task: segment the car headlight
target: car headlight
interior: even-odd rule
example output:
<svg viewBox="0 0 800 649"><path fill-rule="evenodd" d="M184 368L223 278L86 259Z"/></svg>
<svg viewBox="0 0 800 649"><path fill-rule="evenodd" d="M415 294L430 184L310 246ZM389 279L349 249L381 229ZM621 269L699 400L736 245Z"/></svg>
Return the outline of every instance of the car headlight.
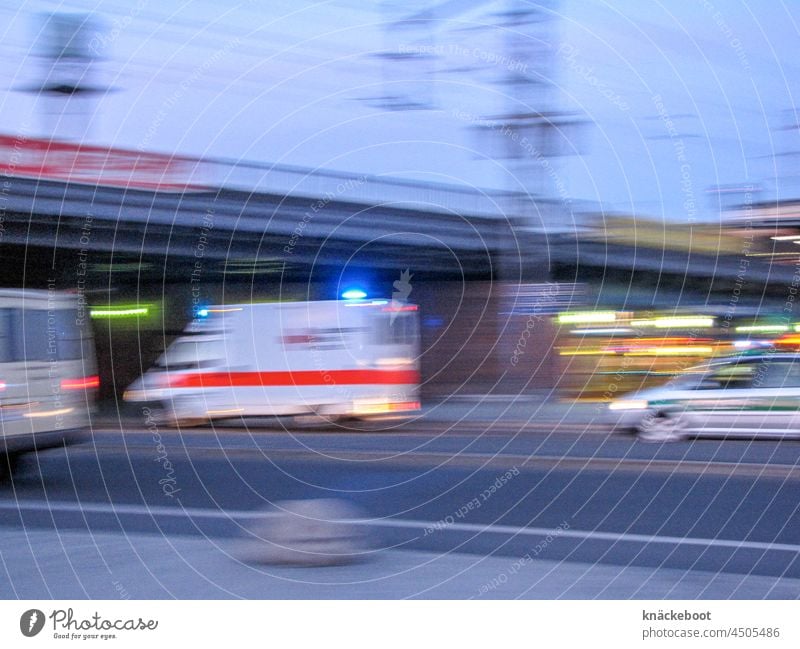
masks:
<svg viewBox="0 0 800 649"><path fill-rule="evenodd" d="M613 402L609 404L609 410L640 410L647 409L649 404L647 400L627 399L621 399Z"/></svg>

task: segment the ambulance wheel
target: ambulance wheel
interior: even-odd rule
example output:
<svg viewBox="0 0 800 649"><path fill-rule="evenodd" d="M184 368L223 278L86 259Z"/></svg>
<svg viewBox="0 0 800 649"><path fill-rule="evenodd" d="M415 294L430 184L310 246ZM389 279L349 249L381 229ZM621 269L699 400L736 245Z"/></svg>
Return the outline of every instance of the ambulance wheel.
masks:
<svg viewBox="0 0 800 649"><path fill-rule="evenodd" d="M302 415L296 415L292 417L293 424L300 427L309 428L324 428L328 426L333 426L340 425L350 419L344 415L331 415L309 414Z"/></svg>

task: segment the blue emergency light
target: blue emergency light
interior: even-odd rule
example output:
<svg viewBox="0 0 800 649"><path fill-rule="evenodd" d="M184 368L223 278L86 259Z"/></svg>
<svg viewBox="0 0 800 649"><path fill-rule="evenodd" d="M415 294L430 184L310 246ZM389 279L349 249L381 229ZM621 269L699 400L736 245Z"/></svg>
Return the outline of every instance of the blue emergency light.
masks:
<svg viewBox="0 0 800 649"><path fill-rule="evenodd" d="M363 299L367 297L367 293L363 290L358 288L352 288L344 291L341 295L342 299L349 300L354 300Z"/></svg>

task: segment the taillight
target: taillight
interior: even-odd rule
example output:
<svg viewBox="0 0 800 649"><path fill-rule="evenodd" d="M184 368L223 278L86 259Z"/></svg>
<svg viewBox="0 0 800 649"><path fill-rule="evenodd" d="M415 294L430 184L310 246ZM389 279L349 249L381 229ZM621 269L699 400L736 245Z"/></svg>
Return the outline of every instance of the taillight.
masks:
<svg viewBox="0 0 800 649"><path fill-rule="evenodd" d="M392 411L419 410L421 407L421 402L394 402L389 404L389 409Z"/></svg>
<svg viewBox="0 0 800 649"><path fill-rule="evenodd" d="M7 389L5 388L7 387L5 382L4 381L0 381L0 391Z"/></svg>
<svg viewBox="0 0 800 649"><path fill-rule="evenodd" d="M78 390L95 389L99 388L100 384L99 376L93 376L77 378L63 379L60 384L62 390Z"/></svg>

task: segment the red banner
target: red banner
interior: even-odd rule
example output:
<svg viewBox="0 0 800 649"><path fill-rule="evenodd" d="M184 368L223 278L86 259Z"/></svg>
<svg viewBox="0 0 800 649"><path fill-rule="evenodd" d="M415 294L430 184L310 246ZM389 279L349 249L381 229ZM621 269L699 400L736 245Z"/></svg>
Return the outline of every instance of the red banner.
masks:
<svg viewBox="0 0 800 649"><path fill-rule="evenodd" d="M208 171L208 166L200 160L184 157L129 150L82 145L58 141L28 138L24 136L0 136L0 171L4 176L156 191L180 192L205 190L209 188L208 178L204 178Z"/></svg>

